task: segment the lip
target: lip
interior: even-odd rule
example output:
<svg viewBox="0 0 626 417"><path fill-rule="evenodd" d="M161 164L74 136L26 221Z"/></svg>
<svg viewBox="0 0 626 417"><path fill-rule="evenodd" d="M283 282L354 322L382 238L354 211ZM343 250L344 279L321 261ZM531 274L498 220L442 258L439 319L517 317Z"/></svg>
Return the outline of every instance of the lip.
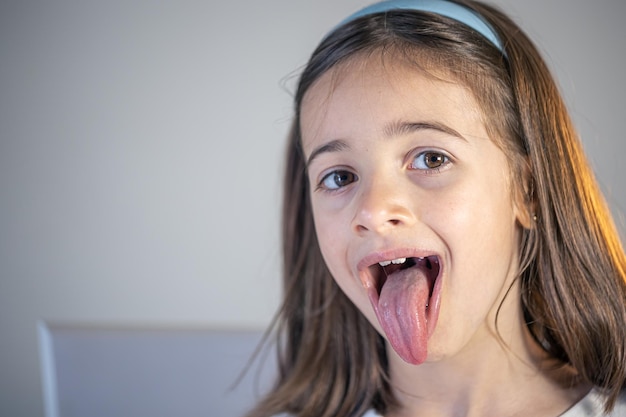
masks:
<svg viewBox="0 0 626 417"><path fill-rule="evenodd" d="M357 269L358 275L362 284L366 289L372 287L375 283L370 273L370 267L379 263L379 262L402 258L424 258L432 256L436 256L439 260L441 268L442 258L437 252L427 250L411 248L395 248L392 249L377 251L371 253L362 258L357 264ZM441 271L439 275L441 277Z"/></svg>
<svg viewBox="0 0 626 417"><path fill-rule="evenodd" d="M435 278L431 292L428 309L426 313L427 319L428 337L432 336L436 327L440 310L442 290L442 286L445 268L443 255L434 251L429 250L410 248L395 248L393 249L383 250L372 252L361 259L357 264L357 269L359 278L363 286L366 290L371 303L376 311L378 308L378 300L380 288L377 278L372 275L372 267L382 261L386 261L401 258L417 258L436 257L439 264L439 270L438 274Z"/></svg>

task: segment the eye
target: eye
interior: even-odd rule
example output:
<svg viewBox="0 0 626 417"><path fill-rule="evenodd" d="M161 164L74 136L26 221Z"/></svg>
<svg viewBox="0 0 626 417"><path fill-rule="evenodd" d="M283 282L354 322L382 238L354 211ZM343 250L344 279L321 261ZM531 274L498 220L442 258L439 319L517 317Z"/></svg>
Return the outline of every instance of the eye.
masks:
<svg viewBox="0 0 626 417"><path fill-rule="evenodd" d="M356 181L358 178L355 174L349 171L343 170L336 170L338 171L333 171L324 176L320 182L318 188L329 190L337 190L350 184Z"/></svg>
<svg viewBox="0 0 626 417"><path fill-rule="evenodd" d="M439 170L450 162L448 157L440 152L430 151L426 151L418 154L413 160L410 167L414 169L427 171L434 170Z"/></svg>

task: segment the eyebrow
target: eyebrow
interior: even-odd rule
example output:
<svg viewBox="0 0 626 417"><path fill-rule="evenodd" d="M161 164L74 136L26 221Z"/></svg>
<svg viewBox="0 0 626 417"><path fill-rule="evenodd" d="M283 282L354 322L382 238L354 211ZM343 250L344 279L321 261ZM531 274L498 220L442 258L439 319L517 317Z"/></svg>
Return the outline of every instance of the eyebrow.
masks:
<svg viewBox="0 0 626 417"><path fill-rule="evenodd" d="M339 139L337 139L326 143L314 149L311 154L308 158L306 163L306 167L310 166L311 162L319 155L328 152L336 152L348 149L351 147L344 141Z"/></svg>
<svg viewBox="0 0 626 417"><path fill-rule="evenodd" d="M389 137L400 136L423 130L435 130L458 138L467 141L460 133L448 126L442 123L433 121L419 122L396 121L388 124L384 129L384 136Z"/></svg>
<svg viewBox="0 0 626 417"><path fill-rule="evenodd" d="M405 135L424 130L432 130L439 131L448 135L467 141L460 133L448 126L442 123L432 121L424 122L416 122L397 121L389 123L383 130L384 137L390 138ZM339 138L328 142L314 149L311 153L306 162L306 167L310 166L313 160L321 154L329 152L339 152L350 148L349 144Z"/></svg>

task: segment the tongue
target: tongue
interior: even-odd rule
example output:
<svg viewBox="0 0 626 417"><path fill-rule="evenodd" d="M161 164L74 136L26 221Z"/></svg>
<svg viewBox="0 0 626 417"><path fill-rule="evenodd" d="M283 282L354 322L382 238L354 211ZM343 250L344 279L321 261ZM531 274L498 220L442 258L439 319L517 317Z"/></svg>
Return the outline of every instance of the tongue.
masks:
<svg viewBox="0 0 626 417"><path fill-rule="evenodd" d="M426 313L426 308L429 298L429 288L426 276L419 267L412 267L389 275L380 293L377 305L375 299L371 300L378 319L390 343L399 356L408 363L419 364L425 361L427 353L427 345L428 335Z"/></svg>

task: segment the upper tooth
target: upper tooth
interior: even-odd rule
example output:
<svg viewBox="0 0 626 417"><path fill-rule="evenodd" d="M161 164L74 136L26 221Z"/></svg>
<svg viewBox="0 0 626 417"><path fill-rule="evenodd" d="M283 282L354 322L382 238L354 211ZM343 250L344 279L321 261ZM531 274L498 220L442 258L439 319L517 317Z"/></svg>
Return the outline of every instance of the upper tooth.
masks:
<svg viewBox="0 0 626 417"><path fill-rule="evenodd" d="M384 267L389 265L393 263L394 264L401 264L405 262L406 262L406 258L400 258L392 260L384 261L379 262L379 265Z"/></svg>

